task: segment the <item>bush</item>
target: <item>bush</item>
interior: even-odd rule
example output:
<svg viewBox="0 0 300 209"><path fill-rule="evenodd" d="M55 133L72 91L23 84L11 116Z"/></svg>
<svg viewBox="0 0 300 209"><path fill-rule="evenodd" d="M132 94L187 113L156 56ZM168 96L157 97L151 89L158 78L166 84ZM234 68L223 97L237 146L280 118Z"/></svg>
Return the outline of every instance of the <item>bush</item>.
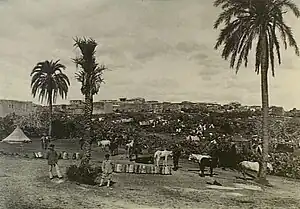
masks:
<svg viewBox="0 0 300 209"><path fill-rule="evenodd" d="M100 174L102 173L101 168L102 167L93 167L89 165L90 166L81 166L71 165L71 166L67 168L67 173L66 171L67 177L70 181L71 181L83 184L93 185L97 184L97 180Z"/></svg>
<svg viewBox="0 0 300 209"><path fill-rule="evenodd" d="M269 155L271 155L270 162L273 166L274 170L274 175L279 176L287 177L291 178L300 179L300 156L294 157L292 153L273 153Z"/></svg>

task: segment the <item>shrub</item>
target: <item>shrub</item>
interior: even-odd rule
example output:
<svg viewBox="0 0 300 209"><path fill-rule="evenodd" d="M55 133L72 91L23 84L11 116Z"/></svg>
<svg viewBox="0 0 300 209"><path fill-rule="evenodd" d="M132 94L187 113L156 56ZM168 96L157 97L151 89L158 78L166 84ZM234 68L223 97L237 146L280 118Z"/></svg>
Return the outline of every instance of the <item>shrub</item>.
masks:
<svg viewBox="0 0 300 209"><path fill-rule="evenodd" d="M292 178L300 179L300 156L294 157L292 153L273 153L269 155L271 155L270 162L273 166L274 170L274 175L279 176L287 177Z"/></svg>
<svg viewBox="0 0 300 209"><path fill-rule="evenodd" d="M70 181L71 181L83 184L93 185L97 184L97 177L102 173L101 168L102 167L93 167L89 165L90 166L81 166L71 165L71 166L67 168L67 173L66 171L67 177Z"/></svg>

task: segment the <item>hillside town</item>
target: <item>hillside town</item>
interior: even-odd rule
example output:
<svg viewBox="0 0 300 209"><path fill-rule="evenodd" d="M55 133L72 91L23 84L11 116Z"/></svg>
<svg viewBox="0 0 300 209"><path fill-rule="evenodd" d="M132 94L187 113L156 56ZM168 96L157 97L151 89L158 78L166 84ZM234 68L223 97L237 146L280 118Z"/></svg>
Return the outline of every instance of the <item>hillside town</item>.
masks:
<svg viewBox="0 0 300 209"><path fill-rule="evenodd" d="M222 113L235 111L239 112L246 111L250 111L260 113L261 109L261 106L251 106L243 105L237 102L222 105L215 103L193 102L185 101L178 103L151 101L147 101L143 98L135 98L131 99L121 98L118 100L101 100L93 103L93 114L123 113L130 112L156 113L173 112L178 112L186 110L197 112L206 111ZM5 100L1 99L0 102L0 117L5 117L5 116L13 113L17 115L25 115L43 111L48 111L46 106L40 105L27 101ZM56 113L64 113L74 115L83 113L84 105L84 100L70 100L68 104L53 105L53 111ZM283 117L281 116L296 117L300 116L300 111L295 108L291 110L285 111L283 107L271 106L269 109L269 114L274 116Z"/></svg>
<svg viewBox="0 0 300 209"><path fill-rule="evenodd" d="M291 0L207 0L171 1L161 0L123 1L99 0L45 1L23 0L5 1L0 2L0 23L3 29L0 34L1 89L0 94L0 209L79 209L83 208L142 209L189 209L236 208L261 209L300 208L300 109L298 73L300 50L296 41L300 31L299 24L290 25L293 17L300 18L300 8Z"/></svg>

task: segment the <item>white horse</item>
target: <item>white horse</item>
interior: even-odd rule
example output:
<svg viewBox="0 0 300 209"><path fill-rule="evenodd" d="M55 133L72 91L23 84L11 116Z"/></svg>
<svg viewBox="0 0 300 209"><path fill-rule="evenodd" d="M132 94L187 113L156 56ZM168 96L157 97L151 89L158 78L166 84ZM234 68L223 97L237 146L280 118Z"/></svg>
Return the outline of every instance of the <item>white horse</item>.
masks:
<svg viewBox="0 0 300 209"><path fill-rule="evenodd" d="M110 146L111 143L110 140L100 140L102 141L97 141L97 144L98 146L103 148L103 150L106 146Z"/></svg>
<svg viewBox="0 0 300 209"><path fill-rule="evenodd" d="M172 156L173 155L172 151L163 150L165 151L163 151L159 150L155 152L154 155L154 160L156 161L156 165L159 166L159 162L161 157L163 157L166 159L163 161L163 165L167 165L168 156Z"/></svg>
<svg viewBox="0 0 300 209"><path fill-rule="evenodd" d="M200 141L200 138L198 136L194 136L190 135L186 137L186 140L190 140L191 141L196 142Z"/></svg>
<svg viewBox="0 0 300 209"><path fill-rule="evenodd" d="M246 179L247 170L250 171L252 171L258 173L259 171L259 163L257 162L245 161L243 161L239 163L239 167L240 171L243 175L244 179ZM271 165L268 161L267 163L267 171L271 173L274 171L273 168L272 163Z"/></svg>

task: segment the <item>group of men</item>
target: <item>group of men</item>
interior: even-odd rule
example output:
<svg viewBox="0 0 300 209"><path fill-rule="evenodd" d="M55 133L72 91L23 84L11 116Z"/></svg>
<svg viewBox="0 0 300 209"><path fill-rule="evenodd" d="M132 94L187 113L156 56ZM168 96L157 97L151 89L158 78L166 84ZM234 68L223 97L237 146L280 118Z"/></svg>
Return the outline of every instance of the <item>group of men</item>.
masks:
<svg viewBox="0 0 300 209"><path fill-rule="evenodd" d="M58 165L58 154L55 150L54 148L54 144L49 145L50 141L50 137L45 134L44 133L41 139L42 147L44 149L48 149L47 155L49 170L49 175L50 179L53 179L53 172L52 174L53 169L55 169L58 177L59 179L63 178L60 169ZM113 170L113 166L112 161L108 158L110 158L110 154L106 154L104 160L102 164L102 170L103 172L101 176L101 181L99 186L103 185L104 178L108 180L107 184L108 188L110 186L111 178ZM173 170L175 171L178 170L179 166L178 165L179 159L181 155L182 149L182 148L177 142L172 148L173 162L174 166ZM134 150L136 151L139 146L140 149L140 147L139 143L134 146ZM82 137L80 141L81 148L82 150L83 141ZM137 154L136 152L131 153L133 154Z"/></svg>
<svg viewBox="0 0 300 209"><path fill-rule="evenodd" d="M58 165L58 154L54 148L55 147L54 144L50 144L48 150L46 157L46 158L48 161L49 171L48 169L50 181L51 180L52 180L54 176L53 175L53 169L55 169L58 177L60 179L64 178L63 177L61 173L60 169ZM104 180L107 179L107 187L110 187L111 183L111 179L113 171L113 164L111 160L109 159L111 155L107 154L106 153L105 158L102 163L102 171L101 178L99 186L103 186Z"/></svg>

